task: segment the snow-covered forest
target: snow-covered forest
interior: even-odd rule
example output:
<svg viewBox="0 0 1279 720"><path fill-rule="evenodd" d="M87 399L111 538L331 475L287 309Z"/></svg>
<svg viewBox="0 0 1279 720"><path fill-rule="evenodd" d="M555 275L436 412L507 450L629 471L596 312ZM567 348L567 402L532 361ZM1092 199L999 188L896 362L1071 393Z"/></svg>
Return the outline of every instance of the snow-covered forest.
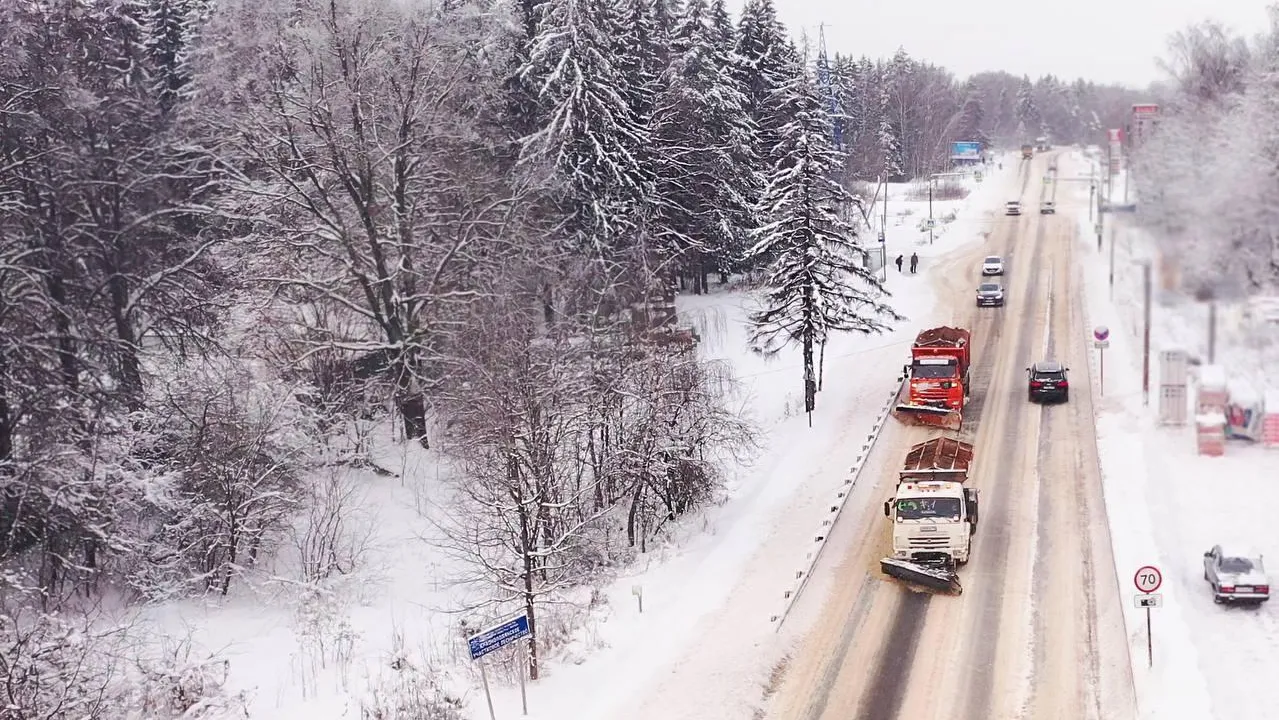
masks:
<svg viewBox="0 0 1279 720"><path fill-rule="evenodd" d="M1271 8L1272 31L1251 41L1209 21L1186 29L1172 38L1166 63L1172 80L1161 92L1162 115L1157 132L1135 152L1134 181L1142 203L1138 220L1159 233L1160 240L1172 249L1167 255L1181 258L1181 277L1189 293L1222 297L1273 290L1279 280L1279 235L1275 234L1279 181L1274 172L1279 159L1275 128L1279 128L1279 8Z"/></svg>
<svg viewBox="0 0 1279 720"><path fill-rule="evenodd" d="M914 58L901 49L890 59L878 61L837 56L831 60L831 84L838 109L840 138L848 153L847 173L853 178L871 182L887 169L890 180L917 178L946 169L951 141L973 141L1014 147L1043 135L1059 144L1094 143L1106 128L1121 126L1136 96L1132 89L1100 85L1081 79L1068 82L1050 75L1034 80L1001 72L979 73L959 83L946 69Z"/></svg>
<svg viewBox="0 0 1279 720"><path fill-rule="evenodd" d="M950 140L1008 142L1049 132L1057 142L1086 141L1132 100L1117 88L987 73L964 82L903 52L888 60L825 58L788 38L769 0L751 0L738 20L717 0L483 0L433 3L321 0L21 0L0 5L0 553L0 671L7 718L175 717L214 698L217 673L143 659L109 611L203 595L228 596L287 556L291 583L319 585L357 569L361 555L348 468L391 474L376 458L379 446L410 443L440 452L458 472L448 514L429 522L449 551L466 559L487 603L528 612L535 637L542 607L632 559L675 522L716 498L725 463L749 453L757 431L735 411L732 377L694 354L696 332L671 322L671 294L748 272L768 286L776 312L759 329L811 347L831 331L877 332L893 315L891 300L861 266L857 230L832 204L855 204L853 181L917 176L944 168ZM796 257L825 252L820 277L796 271ZM822 302L795 303L801 281L825 288ZM421 705L404 717L434 717Z"/></svg>

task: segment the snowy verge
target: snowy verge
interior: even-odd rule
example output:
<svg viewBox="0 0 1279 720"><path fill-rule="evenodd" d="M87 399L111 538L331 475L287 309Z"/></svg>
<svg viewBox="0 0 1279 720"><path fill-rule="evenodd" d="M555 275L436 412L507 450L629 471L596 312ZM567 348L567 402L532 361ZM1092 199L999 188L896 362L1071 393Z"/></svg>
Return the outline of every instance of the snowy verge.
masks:
<svg viewBox="0 0 1279 720"><path fill-rule="evenodd" d="M1109 299L1109 270L1106 257L1096 251L1095 235L1086 211L1078 213L1078 248L1085 281L1086 313L1092 326L1104 325L1112 329L1109 348L1091 353L1090 370L1097 414L1096 431L1106 509L1111 528L1112 549L1123 602L1123 613L1139 711L1142 718L1212 717L1210 695L1202 674L1198 670L1198 658L1181 599L1174 594L1163 593L1164 606L1152 611L1153 667L1148 661L1145 611L1136 608L1133 575L1144 565L1159 565L1160 554L1154 523L1146 509L1152 480L1145 450L1147 436L1156 431L1152 417L1143 406L1140 363L1141 351L1114 302Z"/></svg>

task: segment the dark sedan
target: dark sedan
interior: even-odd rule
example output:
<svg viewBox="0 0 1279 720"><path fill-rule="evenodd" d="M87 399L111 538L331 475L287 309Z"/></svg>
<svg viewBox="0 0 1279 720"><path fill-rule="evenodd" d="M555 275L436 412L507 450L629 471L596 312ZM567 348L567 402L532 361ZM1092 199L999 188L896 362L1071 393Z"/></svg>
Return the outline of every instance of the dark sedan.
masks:
<svg viewBox="0 0 1279 720"><path fill-rule="evenodd" d="M1069 397L1068 369L1053 361L1041 361L1027 368L1028 378L1028 398L1030 402L1056 401L1067 402Z"/></svg>
<svg viewBox="0 0 1279 720"><path fill-rule="evenodd" d="M976 305L979 307L987 306L996 307L1002 307L1004 304L1004 289L999 283L989 282L978 285L976 296Z"/></svg>

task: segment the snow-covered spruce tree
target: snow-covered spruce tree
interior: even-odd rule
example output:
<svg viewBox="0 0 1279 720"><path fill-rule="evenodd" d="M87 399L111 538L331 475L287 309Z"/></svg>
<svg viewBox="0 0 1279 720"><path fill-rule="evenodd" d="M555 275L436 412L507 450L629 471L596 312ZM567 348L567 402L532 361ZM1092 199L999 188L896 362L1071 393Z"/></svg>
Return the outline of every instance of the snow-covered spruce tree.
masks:
<svg viewBox="0 0 1279 720"><path fill-rule="evenodd" d="M524 140L523 159L527 166L542 165L550 170L555 188L569 217L566 227L570 249L590 259L592 267L588 305L576 311L605 314L631 301L629 297L616 297L641 290L632 286L649 282L645 277L634 277L630 260L638 250L640 217L651 185L648 172L634 150L648 145L647 132L636 117L625 90L630 84L620 70L611 33L617 30L612 5L600 0L547 0L539 8L539 29L522 74L537 80L544 126ZM622 279L635 280L625 288Z"/></svg>
<svg viewBox="0 0 1279 720"><path fill-rule="evenodd" d="M890 82L885 79L884 72L879 73L880 82L878 124L877 130L878 152L880 160L879 174L886 181L894 181L903 179L905 171L905 161L903 147L902 128L895 120Z"/></svg>
<svg viewBox="0 0 1279 720"><path fill-rule="evenodd" d="M799 56L776 15L775 7L772 0L748 0L739 19L734 58L739 86L745 94L746 110L755 127L755 137L752 144L754 154L764 168L771 168L779 159L777 148L780 141L781 127L791 119L779 112L773 101L775 95L788 81L789 67ZM756 195L750 199L757 203L760 197Z"/></svg>
<svg viewBox="0 0 1279 720"><path fill-rule="evenodd" d="M989 139L984 131L985 122L984 104L981 89L971 80L964 85L964 100L957 118L952 141L972 141L981 142L984 148L989 145Z"/></svg>
<svg viewBox="0 0 1279 720"><path fill-rule="evenodd" d="M694 293L705 292L708 272L728 273L746 248L747 235L754 222L749 192L759 184L750 147L754 129L744 109L745 100L732 73L726 48L718 44L717 31L709 22L707 0L691 0L674 34L674 46L679 48L666 72L662 74L651 123L654 152L652 156L657 196L657 231L662 247L679 256L684 276L692 278Z"/></svg>
<svg viewBox="0 0 1279 720"><path fill-rule="evenodd" d="M1035 89L1029 77L1024 75L1017 92L1016 108L1015 115L1020 131L1037 136L1042 130L1042 119L1035 98ZM1033 140L1033 137L1023 138L1023 142Z"/></svg>
<svg viewBox="0 0 1279 720"><path fill-rule="evenodd" d="M773 96L773 102L792 120L783 127L778 151L781 158L772 170L763 198L764 224L758 231L751 255L771 257L762 308L751 315L753 348L769 356L794 343L800 346L803 358L806 412L813 412L817 385L814 351L834 332L880 333L889 327L885 322L902 318L881 299L888 294L865 265L866 251L858 245L855 229L841 219L840 204L856 202L834 178L840 162L839 154L831 147L829 117L816 90L802 66L793 66L791 80Z"/></svg>
<svg viewBox="0 0 1279 720"><path fill-rule="evenodd" d="M855 62L849 76L849 86L845 106L850 121L846 124L846 145L848 149L850 174L856 179L864 181L876 181L884 175L884 159L881 141L881 130L883 114L883 101L878 72L873 62L864 56Z"/></svg>

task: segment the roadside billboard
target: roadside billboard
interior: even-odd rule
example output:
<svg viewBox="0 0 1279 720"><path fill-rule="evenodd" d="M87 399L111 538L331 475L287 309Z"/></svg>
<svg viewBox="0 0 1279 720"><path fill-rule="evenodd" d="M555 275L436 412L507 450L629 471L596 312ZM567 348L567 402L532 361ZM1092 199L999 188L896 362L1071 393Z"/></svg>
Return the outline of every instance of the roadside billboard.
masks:
<svg viewBox="0 0 1279 720"><path fill-rule="evenodd" d="M959 161L980 161L981 157L981 143L974 141L951 142L951 159Z"/></svg>
<svg viewBox="0 0 1279 720"><path fill-rule="evenodd" d="M1158 124L1160 112L1160 105L1152 103L1132 104L1132 136L1131 141L1134 146L1139 146L1148 138L1150 133Z"/></svg>

